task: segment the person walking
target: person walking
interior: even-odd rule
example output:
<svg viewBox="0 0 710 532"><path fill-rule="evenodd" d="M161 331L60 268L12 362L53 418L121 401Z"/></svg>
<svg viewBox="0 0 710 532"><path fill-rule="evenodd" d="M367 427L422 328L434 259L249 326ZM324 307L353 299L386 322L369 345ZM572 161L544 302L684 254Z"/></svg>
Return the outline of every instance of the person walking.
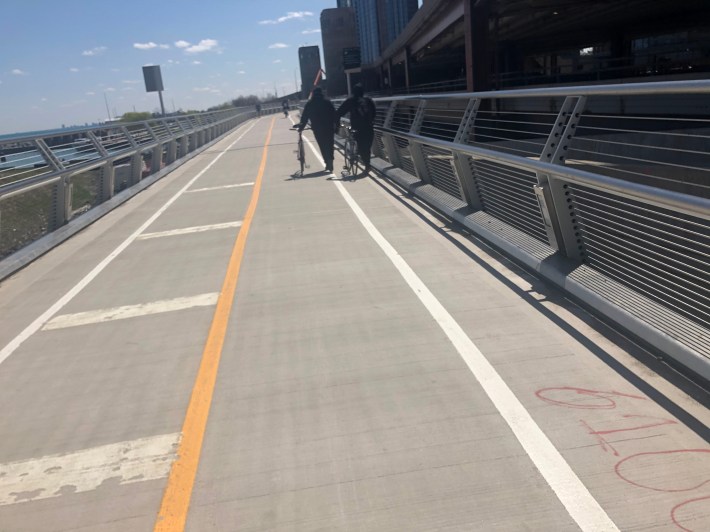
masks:
<svg viewBox="0 0 710 532"><path fill-rule="evenodd" d="M288 118L288 115L290 107L289 101L290 100L286 99L282 101L282 110L284 114L284 117Z"/></svg>
<svg viewBox="0 0 710 532"><path fill-rule="evenodd" d="M364 90L361 84L356 84L353 88L353 94L341 104L336 113L336 125L342 116L349 113L350 117L350 121L358 148L358 153L364 165L364 173L368 174L371 168L370 164L371 158L371 149L374 138L374 123L376 112L376 108L372 99L364 95Z"/></svg>
<svg viewBox="0 0 710 532"><path fill-rule="evenodd" d="M325 169L328 173L333 171L335 120L335 110L333 105L330 100L325 97L321 88L317 87L313 91L311 98L305 105L301 116L301 120L297 127L298 131L303 131L310 119L311 126L326 166Z"/></svg>

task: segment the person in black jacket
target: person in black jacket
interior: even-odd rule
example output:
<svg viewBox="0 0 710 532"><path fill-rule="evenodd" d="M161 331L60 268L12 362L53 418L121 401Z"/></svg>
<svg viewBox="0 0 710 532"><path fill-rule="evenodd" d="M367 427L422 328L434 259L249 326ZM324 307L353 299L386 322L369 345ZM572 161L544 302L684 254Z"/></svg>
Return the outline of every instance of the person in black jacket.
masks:
<svg viewBox="0 0 710 532"><path fill-rule="evenodd" d="M365 167L364 172L366 175L370 170L371 149L374 138L374 123L376 112L375 104L371 98L364 96L364 90L362 85L358 84L353 87L353 95L344 101L336 112L336 124L344 114L350 114L350 123L354 131L354 135L358 148L358 153Z"/></svg>
<svg viewBox="0 0 710 532"><path fill-rule="evenodd" d="M333 105L323 94L322 89L316 87L313 91L311 99L305 105L301 116L301 120L297 127L298 131L302 131L310 120L311 126L326 166L325 170L329 172L333 171L335 120L335 110Z"/></svg>

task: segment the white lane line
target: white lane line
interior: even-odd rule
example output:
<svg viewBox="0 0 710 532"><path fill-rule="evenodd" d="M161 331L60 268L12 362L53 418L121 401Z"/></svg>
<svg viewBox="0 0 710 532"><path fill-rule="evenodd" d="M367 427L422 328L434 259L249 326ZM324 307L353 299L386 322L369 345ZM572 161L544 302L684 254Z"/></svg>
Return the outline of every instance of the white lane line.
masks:
<svg viewBox="0 0 710 532"><path fill-rule="evenodd" d="M532 418L529 413L471 339L390 243L382 235L339 181L333 182L360 222L389 259L452 343L498 411L505 420L528 455L570 515L583 531L619 531L615 524L584 485L563 457ZM323 162L310 140L304 137L316 157Z"/></svg>
<svg viewBox="0 0 710 532"><path fill-rule="evenodd" d="M3 348L0 352L0 364L6 360L19 346L40 328L89 284L94 279L147 228L162 214L198 179L251 130L257 122L253 121L249 126L239 137L220 153L202 170L171 198L154 214L95 267L63 296L38 317Z"/></svg>
<svg viewBox="0 0 710 532"><path fill-rule="evenodd" d="M207 293L201 295L164 300L147 303L95 310L57 316L46 323L41 330L51 330L105 322L176 311L190 308L215 305L218 299L219 293Z"/></svg>
<svg viewBox="0 0 710 532"><path fill-rule="evenodd" d="M143 240L163 237L196 233L229 228L239 227L242 225L242 221L231 222L201 226L197 226L179 229L150 233L144 233L137 237L137 240Z"/></svg>
<svg viewBox="0 0 710 532"><path fill-rule="evenodd" d="M165 478L168 474L173 461L179 440L179 433L173 433L90 448L67 454L56 454L28 460L0 464L0 506L55 497L94 490L107 480L115 480L120 484L125 484Z"/></svg>
<svg viewBox="0 0 710 532"><path fill-rule="evenodd" d="M199 192L212 191L226 189L253 186L255 182L248 182L246 183L235 184L220 186L195 189L186 191L186 193L192 193Z"/></svg>

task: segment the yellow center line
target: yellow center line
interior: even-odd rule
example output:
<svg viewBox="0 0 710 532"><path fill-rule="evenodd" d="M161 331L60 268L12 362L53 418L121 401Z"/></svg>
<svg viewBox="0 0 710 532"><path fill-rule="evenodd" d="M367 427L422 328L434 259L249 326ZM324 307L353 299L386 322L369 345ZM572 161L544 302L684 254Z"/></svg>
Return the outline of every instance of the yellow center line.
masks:
<svg viewBox="0 0 710 532"><path fill-rule="evenodd" d="M234 245L203 353L200 366L192 392L182 430L182 436L177 452L178 457L172 466L154 529L155 532L175 532L184 530L200 456L207 421L210 409L220 360L248 234L258 201L267 158L267 154L275 119L273 117L267 136L250 203Z"/></svg>

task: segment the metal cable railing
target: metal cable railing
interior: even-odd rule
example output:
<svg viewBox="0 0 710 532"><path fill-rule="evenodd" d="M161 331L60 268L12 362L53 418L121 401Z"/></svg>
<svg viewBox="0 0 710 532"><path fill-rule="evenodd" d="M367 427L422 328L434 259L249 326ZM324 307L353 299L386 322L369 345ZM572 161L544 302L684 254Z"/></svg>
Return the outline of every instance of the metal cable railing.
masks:
<svg viewBox="0 0 710 532"><path fill-rule="evenodd" d="M8 256L109 199L116 193L130 187L233 128L256 114L253 109L233 109L224 111L155 119L139 123L115 124L28 136L16 136L0 140L0 259ZM261 111L269 113L280 110L280 105L264 106Z"/></svg>
<svg viewBox="0 0 710 532"><path fill-rule="evenodd" d="M421 181L417 194L427 198L451 197L451 206L464 201L481 229L492 231L524 257L547 257L555 253L578 265L569 275L581 287L618 306L640 323L660 332L659 342L672 346L681 345L704 357L700 372L710 376L710 190L710 81L690 81L469 93L378 98L374 153L413 176L402 184ZM540 245L550 251L541 254Z"/></svg>

